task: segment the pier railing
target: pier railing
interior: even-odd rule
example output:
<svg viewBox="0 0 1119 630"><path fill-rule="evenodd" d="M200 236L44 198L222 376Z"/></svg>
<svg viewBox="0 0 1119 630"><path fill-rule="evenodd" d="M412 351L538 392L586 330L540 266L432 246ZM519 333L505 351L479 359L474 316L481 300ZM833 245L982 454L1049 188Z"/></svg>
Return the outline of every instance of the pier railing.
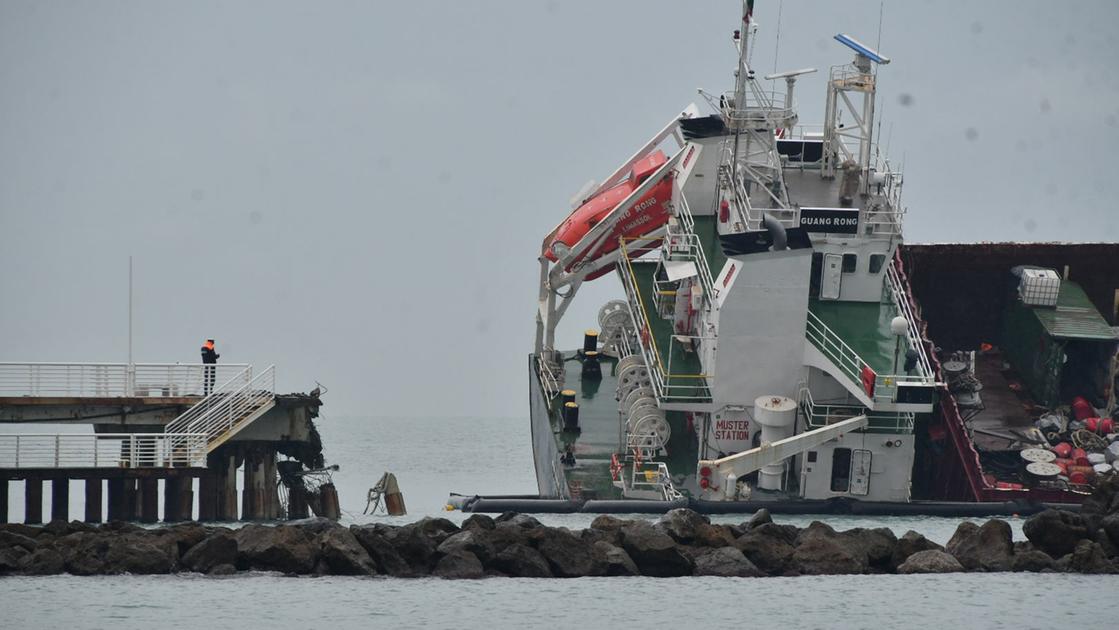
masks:
<svg viewBox="0 0 1119 630"><path fill-rule="evenodd" d="M0 362L0 396L9 397L180 397L203 396L205 392L205 380L208 373L213 373L215 382L224 382L250 366L243 364L120 363Z"/></svg>
<svg viewBox="0 0 1119 630"><path fill-rule="evenodd" d="M34 434L0 435L0 468L9 469L95 468L137 468L204 467L206 463L206 435L202 433L150 434L136 433L86 434Z"/></svg>

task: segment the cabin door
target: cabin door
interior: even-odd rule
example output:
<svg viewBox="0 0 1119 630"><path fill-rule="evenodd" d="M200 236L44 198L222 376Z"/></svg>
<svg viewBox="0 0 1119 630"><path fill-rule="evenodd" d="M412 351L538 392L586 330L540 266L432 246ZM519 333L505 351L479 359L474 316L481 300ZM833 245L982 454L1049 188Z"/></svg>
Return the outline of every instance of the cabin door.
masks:
<svg viewBox="0 0 1119 630"><path fill-rule="evenodd" d="M820 294L821 299L835 300L839 299L840 293L842 273L842 256L838 254L825 254L821 271Z"/></svg>
<svg viewBox="0 0 1119 630"><path fill-rule="evenodd" d="M852 451L850 493L854 495L867 495L869 491L869 478L871 471L872 452L870 450L860 449Z"/></svg>

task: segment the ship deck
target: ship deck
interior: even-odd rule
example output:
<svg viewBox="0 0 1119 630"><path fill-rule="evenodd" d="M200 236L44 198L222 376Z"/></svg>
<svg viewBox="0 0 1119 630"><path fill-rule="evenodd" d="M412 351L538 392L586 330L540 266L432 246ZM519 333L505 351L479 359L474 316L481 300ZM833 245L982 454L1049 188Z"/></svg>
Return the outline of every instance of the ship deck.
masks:
<svg viewBox="0 0 1119 630"><path fill-rule="evenodd" d="M966 419L975 445L983 451L1001 451L1026 438L1026 431L1032 427L1037 405L1030 399L1026 389L1013 373L1003 369L1004 358L999 352L977 353L975 364L975 375L982 385L982 389L973 397L957 396L957 401Z"/></svg>
<svg viewBox="0 0 1119 630"><path fill-rule="evenodd" d="M579 411L580 432L564 431L560 412L561 398L557 397L549 403L549 420L561 454L570 444L575 457L575 465L566 468L565 475L573 496L578 495L583 499L602 499L621 498L621 491L614 486L610 470L611 456L623 451L623 439L616 395L617 384L616 359L605 357L601 361L602 376L600 380L582 378L582 362L577 352L564 353L564 388L575 390ZM666 419L673 430L666 449L668 455L656 458L666 463L674 477L680 482L689 477L694 477L698 450L695 434L684 413L667 412Z"/></svg>

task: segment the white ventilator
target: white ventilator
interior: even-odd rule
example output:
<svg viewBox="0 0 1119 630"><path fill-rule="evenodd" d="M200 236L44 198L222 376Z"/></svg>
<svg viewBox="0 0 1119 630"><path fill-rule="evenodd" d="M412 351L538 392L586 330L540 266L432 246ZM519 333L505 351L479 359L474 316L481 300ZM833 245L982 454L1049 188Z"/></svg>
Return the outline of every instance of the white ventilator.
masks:
<svg viewBox="0 0 1119 630"><path fill-rule="evenodd" d="M754 419L761 427L761 445L767 445L791 436L796 415L796 404L792 399L781 396L763 396L755 399ZM759 472L758 487L767 490L781 490L785 469L785 460L762 467Z"/></svg>

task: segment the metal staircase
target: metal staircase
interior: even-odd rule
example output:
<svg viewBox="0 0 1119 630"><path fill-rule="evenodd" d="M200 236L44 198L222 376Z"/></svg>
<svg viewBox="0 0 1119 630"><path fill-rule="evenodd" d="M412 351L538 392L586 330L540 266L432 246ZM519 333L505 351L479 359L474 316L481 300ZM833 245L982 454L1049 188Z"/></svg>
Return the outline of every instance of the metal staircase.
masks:
<svg viewBox="0 0 1119 630"><path fill-rule="evenodd" d="M231 379L221 385L165 427L165 434L187 433L192 434L202 434L206 436L205 450L207 454L213 451L275 406L275 383L274 364L254 377L250 365Z"/></svg>

